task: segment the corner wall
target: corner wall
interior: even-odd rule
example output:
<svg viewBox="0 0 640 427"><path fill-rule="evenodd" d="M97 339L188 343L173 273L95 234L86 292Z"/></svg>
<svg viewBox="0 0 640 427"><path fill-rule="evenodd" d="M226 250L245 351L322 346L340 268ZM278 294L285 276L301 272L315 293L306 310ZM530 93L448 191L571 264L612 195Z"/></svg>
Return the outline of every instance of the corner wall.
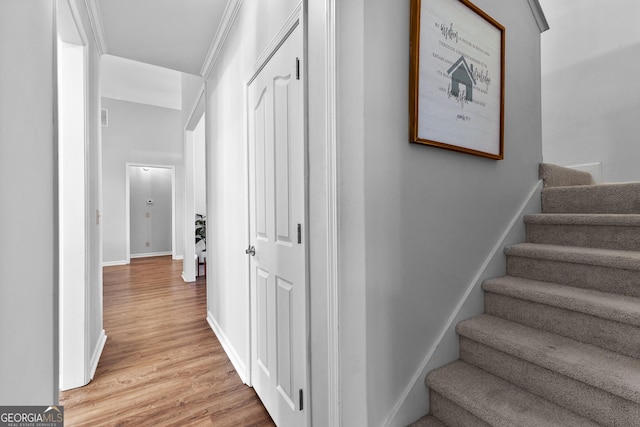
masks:
<svg viewBox="0 0 640 427"><path fill-rule="evenodd" d="M409 1L361 0L340 6L338 44L340 51L338 118L339 117L341 237L341 326L343 399L351 401L356 390L366 390L366 402L357 401L342 405L343 420L367 419L367 425L406 425L428 412L426 387L418 385L415 390L423 396L405 395L430 348L438 342L440 332L504 232L537 183L537 164L542 160L540 96L540 32L527 0L478 0L473 2L506 27L505 136L505 160L497 161L408 142Z"/></svg>
<svg viewBox="0 0 640 427"><path fill-rule="evenodd" d="M605 182L640 181L640 175L640 147L637 137L640 132L640 104L637 100L637 95L640 91L640 82L637 78L637 70L640 63L640 35L635 24L640 20L640 2L560 2L552 0L541 0L551 28L542 37L542 85L543 143L544 161L564 165L572 165L602 162L602 177Z"/></svg>

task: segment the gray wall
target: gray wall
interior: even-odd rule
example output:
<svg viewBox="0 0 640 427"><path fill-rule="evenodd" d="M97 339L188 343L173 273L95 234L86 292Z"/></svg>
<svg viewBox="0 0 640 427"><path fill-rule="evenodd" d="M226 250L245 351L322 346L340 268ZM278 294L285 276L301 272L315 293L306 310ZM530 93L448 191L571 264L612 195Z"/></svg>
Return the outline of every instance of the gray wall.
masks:
<svg viewBox="0 0 640 427"><path fill-rule="evenodd" d="M57 142L55 124L55 56L54 1L25 2L21 0L5 0L0 3L0 130L0 198L4 207L0 212L0 325L0 405L50 405L58 402L57 308L57 179L56 158Z"/></svg>
<svg viewBox="0 0 640 427"><path fill-rule="evenodd" d="M125 226L127 213L125 208L126 196L126 162L150 165L175 166L176 178L176 214L174 219L176 226L176 251L178 256L183 255L183 235L184 197L183 144L182 111L111 99L102 98L102 108L109 109L109 127L102 127L104 205L103 219L104 223L104 247L103 262L108 263L124 262L126 258L126 233Z"/></svg>
<svg viewBox="0 0 640 427"><path fill-rule="evenodd" d="M425 413L427 395L421 375L417 379L423 395L422 407L406 407L392 421L387 418L412 382L425 357L492 249L536 184L538 163L542 160L540 97L540 32L527 0L480 0L473 2L506 27L505 138L505 160L499 161L408 143L409 3L384 0L361 0L339 4L339 118L341 269L341 321L343 408L345 425L354 425L366 418L367 425L403 425Z"/></svg>
<svg viewBox="0 0 640 427"><path fill-rule="evenodd" d="M640 158L640 145L637 140L640 133L640 105L637 95L640 91L640 81L636 78L640 59L640 33L637 29L637 24L640 20L640 3L621 0L602 2L560 2L552 0L541 0L551 28L542 37L542 79L543 149L545 162L567 165L602 162L603 181L640 181L640 168L637 163Z"/></svg>

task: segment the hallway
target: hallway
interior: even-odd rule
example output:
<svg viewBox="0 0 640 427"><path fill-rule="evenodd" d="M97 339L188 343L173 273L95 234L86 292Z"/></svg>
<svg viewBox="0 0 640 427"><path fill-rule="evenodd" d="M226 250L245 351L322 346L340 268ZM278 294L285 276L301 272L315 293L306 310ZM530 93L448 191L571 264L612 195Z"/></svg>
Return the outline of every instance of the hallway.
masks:
<svg viewBox="0 0 640 427"><path fill-rule="evenodd" d="M60 393L60 404L65 406L65 425L75 426L273 426L271 419L252 389L243 384L206 321L206 307L205 278L201 275L195 284L186 284L181 280L182 261L172 261L170 257L132 259L131 265L104 267L104 321L108 339L93 382L85 387Z"/></svg>

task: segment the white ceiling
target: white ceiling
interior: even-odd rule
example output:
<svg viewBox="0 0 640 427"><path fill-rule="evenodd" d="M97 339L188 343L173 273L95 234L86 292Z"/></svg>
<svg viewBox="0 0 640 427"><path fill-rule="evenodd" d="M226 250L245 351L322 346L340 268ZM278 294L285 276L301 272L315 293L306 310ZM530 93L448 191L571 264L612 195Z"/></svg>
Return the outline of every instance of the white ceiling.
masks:
<svg viewBox="0 0 640 427"><path fill-rule="evenodd" d="M200 76L211 45L216 35L228 0L88 0L94 30L102 40L103 53L112 55Z"/></svg>

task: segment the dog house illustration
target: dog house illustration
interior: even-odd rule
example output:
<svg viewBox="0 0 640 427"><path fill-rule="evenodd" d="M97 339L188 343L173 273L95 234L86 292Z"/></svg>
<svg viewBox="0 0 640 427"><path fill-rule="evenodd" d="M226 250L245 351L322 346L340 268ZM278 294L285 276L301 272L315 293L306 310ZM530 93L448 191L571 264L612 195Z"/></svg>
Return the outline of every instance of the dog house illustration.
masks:
<svg viewBox="0 0 640 427"><path fill-rule="evenodd" d="M460 97L460 86L464 84L465 92L465 99L468 101L472 101L473 91L473 87L476 83L473 73L473 64L470 68L463 55L448 69L447 73L451 75L451 94L456 97Z"/></svg>

